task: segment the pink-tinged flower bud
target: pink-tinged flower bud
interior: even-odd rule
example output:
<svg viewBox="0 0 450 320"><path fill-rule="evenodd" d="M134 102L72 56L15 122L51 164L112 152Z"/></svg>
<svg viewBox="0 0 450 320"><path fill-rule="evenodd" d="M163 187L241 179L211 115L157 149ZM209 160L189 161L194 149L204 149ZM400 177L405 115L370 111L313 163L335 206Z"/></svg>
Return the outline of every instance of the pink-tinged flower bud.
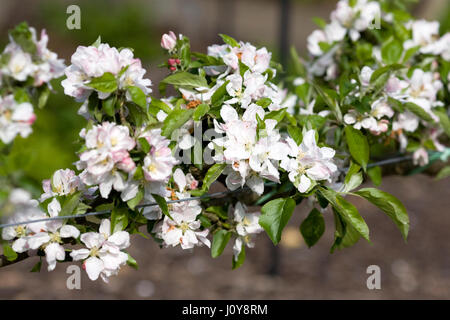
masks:
<svg viewBox="0 0 450 320"><path fill-rule="evenodd" d="M31 125L35 122L36 118L36 115L34 114L32 114L26 123L30 125Z"/></svg>
<svg viewBox="0 0 450 320"><path fill-rule="evenodd" d="M133 160L129 156L121 160L121 162L117 163L117 167L122 170L126 172L130 172L135 169L136 166Z"/></svg>
<svg viewBox="0 0 450 320"><path fill-rule="evenodd" d="M176 64L181 64L181 63L180 59L175 59Z"/></svg>
<svg viewBox="0 0 450 320"><path fill-rule="evenodd" d="M173 66L169 68L171 71L176 71L176 67Z"/></svg>
<svg viewBox="0 0 450 320"><path fill-rule="evenodd" d="M429 160L427 151L423 147L418 149L413 153L413 164L415 165L424 166L428 164Z"/></svg>
<svg viewBox="0 0 450 320"><path fill-rule="evenodd" d="M50 179L45 179L47 180L43 180L42 185L42 187L45 193L50 193L52 191L51 188L51 183Z"/></svg>
<svg viewBox="0 0 450 320"><path fill-rule="evenodd" d="M177 64L176 59L170 58L172 59L168 59L168 64L171 66L173 66Z"/></svg>
<svg viewBox="0 0 450 320"><path fill-rule="evenodd" d="M188 173L186 176L186 181L189 187L189 189L193 190L197 188L199 183L198 182L193 176L192 174Z"/></svg>
<svg viewBox="0 0 450 320"><path fill-rule="evenodd" d="M177 42L176 35L171 31L167 34L163 34L161 41L161 47L169 51L172 51L176 45L176 40Z"/></svg>

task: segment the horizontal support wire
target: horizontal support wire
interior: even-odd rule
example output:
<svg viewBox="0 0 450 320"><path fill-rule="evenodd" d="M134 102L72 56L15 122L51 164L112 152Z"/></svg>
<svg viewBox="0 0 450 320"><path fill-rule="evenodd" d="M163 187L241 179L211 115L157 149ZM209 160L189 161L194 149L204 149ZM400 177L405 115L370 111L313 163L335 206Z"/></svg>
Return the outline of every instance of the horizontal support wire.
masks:
<svg viewBox="0 0 450 320"><path fill-rule="evenodd" d="M69 219L76 218L80 218L84 217L101 215L111 213L112 210L103 210L101 211L91 212L83 214L66 216L61 216L51 217L27 221L21 222L12 223L0 224L0 229L8 227L13 227L15 226L48 221ZM200 200L208 198L220 198L229 194L241 192L248 188L244 188L242 189L238 189L231 191L225 191L208 194L194 197L167 201L168 204L174 203L178 203L188 201ZM405 161L408 161L412 159L412 155L407 155L405 156L395 157L368 164L367 167L371 167L380 166L397 163ZM135 206L137 208L143 208L147 207L158 206L158 203L149 203ZM348 167L342 170L344 172L348 171Z"/></svg>

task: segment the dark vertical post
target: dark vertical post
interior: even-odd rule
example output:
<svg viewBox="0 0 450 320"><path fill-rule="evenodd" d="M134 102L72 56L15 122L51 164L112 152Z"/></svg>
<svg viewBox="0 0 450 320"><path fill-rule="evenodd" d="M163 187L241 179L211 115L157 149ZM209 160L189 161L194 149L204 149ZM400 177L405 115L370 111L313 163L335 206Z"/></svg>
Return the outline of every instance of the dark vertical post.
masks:
<svg viewBox="0 0 450 320"><path fill-rule="evenodd" d="M279 47L280 61L285 71L287 67L288 58L289 46L289 23L290 0L279 0L280 10L279 33L279 40L280 38ZM268 271L270 275L275 276L279 274L280 260L280 248L275 246L271 245L271 257L270 266Z"/></svg>
<svg viewBox="0 0 450 320"><path fill-rule="evenodd" d="M279 45L280 61L284 68L286 68L287 64L289 49L289 45L290 23L290 16L289 12L291 9L291 5L290 0L280 0L280 27L279 31L280 33L279 37L280 41Z"/></svg>
<svg viewBox="0 0 450 320"><path fill-rule="evenodd" d="M235 0L217 0L217 29L215 35L216 38L218 34L223 33L235 37L236 22L235 15L235 9L236 5Z"/></svg>

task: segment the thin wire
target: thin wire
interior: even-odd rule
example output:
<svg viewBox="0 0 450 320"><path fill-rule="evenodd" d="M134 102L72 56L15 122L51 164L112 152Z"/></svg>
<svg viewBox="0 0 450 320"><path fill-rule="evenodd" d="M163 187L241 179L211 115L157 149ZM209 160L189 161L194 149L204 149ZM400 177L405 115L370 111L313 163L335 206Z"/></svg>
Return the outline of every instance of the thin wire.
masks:
<svg viewBox="0 0 450 320"><path fill-rule="evenodd" d="M83 214L63 216L58 216L39 219L13 223L0 224L0 229L7 227L18 226L18 225L29 224L48 221L69 219L76 218L80 218L89 216L93 216L111 213L112 210L103 210L101 211L91 212ZM207 198L218 198L223 195L226 195L238 192L241 192L241 190L237 189L232 191L226 191L213 193L200 196L193 197L174 200L170 200L166 201L167 204L184 202L189 201L199 200ZM148 204L137 205L136 208L142 208L154 206L158 206L158 203L146 203Z"/></svg>
<svg viewBox="0 0 450 320"><path fill-rule="evenodd" d="M85 217L89 216L93 216L111 213L112 210L102 210L104 211L99 211L76 215L51 217L21 222L2 224L0 224L0 229L10 227L27 224L50 221L56 220L60 220ZM231 191L226 191L213 193L194 197L167 201L168 204L189 201L199 200L207 198L219 198L226 195L238 192L242 192L243 190L248 188L238 189ZM408 155L404 156L391 158L368 164L367 167L381 166L400 162L407 161L412 159L412 155ZM137 205L136 208L142 208L154 206L158 206L158 203L146 203L148 204ZM348 171L348 167L341 170L344 172Z"/></svg>

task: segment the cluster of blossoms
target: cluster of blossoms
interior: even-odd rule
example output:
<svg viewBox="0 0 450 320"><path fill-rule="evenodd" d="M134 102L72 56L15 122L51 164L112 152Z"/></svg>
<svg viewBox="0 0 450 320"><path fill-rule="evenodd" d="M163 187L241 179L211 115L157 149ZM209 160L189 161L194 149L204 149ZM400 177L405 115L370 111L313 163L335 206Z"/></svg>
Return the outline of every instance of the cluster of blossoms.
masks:
<svg viewBox="0 0 450 320"><path fill-rule="evenodd" d="M79 102L84 102L78 113L88 116L88 99L94 91L98 98L104 100L111 96L111 94L117 90L124 91L127 101L133 101L132 95L134 90L139 89L145 96L152 92L150 87L152 83L150 79L144 78L145 71L142 67L140 59L134 58L132 50L126 48L119 50L106 44L97 42L91 46L79 46L71 58L71 65L65 69L66 78L61 83L64 88L65 94L73 97ZM101 86L99 83L104 84L106 79L108 85Z"/></svg>
<svg viewBox="0 0 450 320"><path fill-rule="evenodd" d="M449 134L447 102L450 76L447 69L450 64L450 33L439 36L439 23L435 21L415 20L407 15L401 16L386 3L362 0L352 1L340 0L330 17L330 23L313 32L308 39L308 50L312 58L311 63L307 65L307 73L293 81L295 87L308 88L309 84L305 80L310 76L322 78L327 82L327 88L337 92L340 96L336 101L344 114L342 120L344 124L369 133L374 137L370 140L389 144L392 140L397 141L400 152L414 152L415 163L428 164L427 149L445 151L444 142ZM330 119L335 115L322 110L313 95L312 100L304 101L300 98L300 114L317 115ZM360 74L349 76L355 69L360 69ZM342 63L344 55L351 64Z"/></svg>
<svg viewBox="0 0 450 320"><path fill-rule="evenodd" d="M28 137L32 130L31 126L34 122L36 118L32 104L28 102L19 103L15 100L13 95L9 95L2 97L0 95L0 139L6 144L11 143L18 134L24 138Z"/></svg>
<svg viewBox="0 0 450 320"><path fill-rule="evenodd" d="M65 71L66 79L62 81L65 93L83 104L79 112L88 119L88 125L80 133L82 143L75 171L68 169L56 171L51 179L44 181L40 203L18 191L12 192L10 203L16 207L10 221L20 225L3 229L3 239L10 242L12 251L18 253L38 251L38 255L47 257L48 270L54 270L57 261L81 261L90 279L106 281L126 264L135 265L134 259L126 252L133 234L142 234L139 228L144 227L162 248L179 247L186 249L203 246L210 248L213 257L219 256L230 240L234 241L232 264L234 269L241 266L245 258L245 247L253 248L255 235L265 230L275 245L281 240L281 233L297 204L306 198L309 204L323 208L332 207L336 230L332 250L348 247L362 238L369 240L369 228L354 206L343 197L351 192L375 204L393 220L406 239L410 222L403 205L393 196L375 188L357 189L367 175L378 185L382 170L372 164L375 158L397 152L413 152L415 164L423 166L429 162L427 149L445 152L450 130L448 117L449 77L449 35L439 37L437 24L401 18L383 1L341 0L331 15L331 22L308 37L309 62L299 67L302 62L297 58L287 89L282 88L277 77L278 68L268 50L222 35L225 44L208 46L207 54L190 52L189 38L170 32L162 36L161 46L170 56L165 64L169 74L159 85L161 100L151 97L151 81L144 78L145 71L129 49L119 50L97 41L93 46L79 46ZM314 245L324 233L324 211L313 208L299 228L308 246ZM27 123L31 120L25 116L26 103L21 103L22 112L5 111L0 115L18 123ZM212 185L225 191L222 199L214 199L208 192ZM210 154L213 161L190 162L199 152L205 157ZM100 219L85 219L87 210L96 212ZM52 220L28 224L24 221L47 218ZM247 206L260 206L260 212L249 212ZM174 94L168 98L164 92L169 84ZM206 141L201 140L195 132L199 127ZM0 110L11 101L0 99ZM24 128L13 134L28 135ZM72 249L64 248L67 243L78 247Z"/></svg>
<svg viewBox="0 0 450 320"><path fill-rule="evenodd" d="M10 42L5 48L2 54L2 64L0 69L1 81L8 82L13 81L24 82L29 78L33 78L33 86L38 87L44 84L48 84L50 80L62 77L65 67L64 63L62 59L58 59L57 54L51 51L47 48L48 40L48 36L45 30L41 31L40 39L38 41L35 28L22 24L15 29L11 34L10 38Z"/></svg>
<svg viewBox="0 0 450 320"><path fill-rule="evenodd" d="M31 127L36 118L31 102L36 96L45 98L48 94L47 91L51 88L50 81L62 76L64 71L65 66L62 59L58 59L57 54L47 49L48 37L45 30L42 30L40 38L38 41L35 29L23 23L10 32L10 41L3 51L0 56L0 139L4 144L10 144L18 134L25 138L33 131Z"/></svg>

